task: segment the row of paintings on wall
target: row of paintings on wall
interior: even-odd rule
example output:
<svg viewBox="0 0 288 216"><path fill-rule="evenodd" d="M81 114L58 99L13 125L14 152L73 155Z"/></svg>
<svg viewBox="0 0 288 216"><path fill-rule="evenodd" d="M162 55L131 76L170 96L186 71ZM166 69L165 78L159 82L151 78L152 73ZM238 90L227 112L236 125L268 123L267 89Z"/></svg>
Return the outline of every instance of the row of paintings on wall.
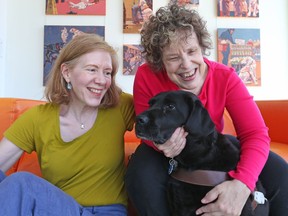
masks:
<svg viewBox="0 0 288 216"><path fill-rule="evenodd" d="M153 12L153 0L137 0L139 1L131 0L124 0L123 7L123 33L139 33L143 24L149 17ZM217 17L232 17L251 18L255 18L259 17L259 0L217 0ZM201 0L170 0L168 4L169 5L173 4L177 4L185 7L189 9L198 10L199 5Z"/></svg>
<svg viewBox="0 0 288 216"><path fill-rule="evenodd" d="M46 0L46 14L49 15L106 15L106 0ZM259 17L259 0L217 0L217 15L221 17L221 16L232 17ZM123 0L123 9L124 19L135 22L143 20L146 16L152 12L153 8L153 0ZM199 0L170 0L168 4L176 4L184 6L190 9L196 9L199 5Z"/></svg>
<svg viewBox="0 0 288 216"><path fill-rule="evenodd" d="M46 7L45 11L46 15L106 15L106 0L46 0ZM127 12L130 16L138 13L139 12L138 16L144 17L151 13L153 9L153 0L123 0L123 5L125 9L127 8ZM199 4L199 0L170 0L169 4L175 3L189 8L197 6ZM129 9L128 8L132 10L130 11Z"/></svg>
<svg viewBox="0 0 288 216"><path fill-rule="evenodd" d="M137 0L139 1L131 0L124 0L123 7L123 33L139 33L143 24L149 17L153 11L153 0ZM217 0L217 17L228 17L255 18L259 17L259 0ZM173 4L177 4L185 7L189 9L198 10L199 5L201 0L170 0L168 4L169 5Z"/></svg>
<svg viewBox="0 0 288 216"><path fill-rule="evenodd" d="M249 86L261 86L261 65L260 42L260 29L221 28L217 28L217 57L218 62L221 62L226 65L233 67L244 83ZM65 45L69 41L74 37L85 32L86 33L95 33L105 38L105 26L48 26L44 26L44 56L43 83L45 86L45 81L50 70L60 51ZM122 73L125 75L135 75L137 68L145 62L142 52L142 47L138 44L123 44L123 68Z"/></svg>
<svg viewBox="0 0 288 216"><path fill-rule="evenodd" d="M106 0L46 0L46 14L49 15L106 15ZM123 33L139 33L143 24L149 17L153 12L153 0L123 0ZM217 17L259 17L259 0L217 0ZM168 5L175 4L179 5L184 6L189 9L197 10L199 6L199 0L170 0Z"/></svg>

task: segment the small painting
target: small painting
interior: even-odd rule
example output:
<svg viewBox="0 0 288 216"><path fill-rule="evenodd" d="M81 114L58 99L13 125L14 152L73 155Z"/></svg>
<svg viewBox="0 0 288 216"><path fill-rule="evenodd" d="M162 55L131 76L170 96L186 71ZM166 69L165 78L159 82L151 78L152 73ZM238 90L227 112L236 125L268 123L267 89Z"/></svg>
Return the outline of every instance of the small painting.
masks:
<svg viewBox="0 0 288 216"><path fill-rule="evenodd" d="M219 28L217 31L218 36L217 45L218 61L226 65L234 68L236 72L244 83L248 86L261 86L261 65L260 42L260 29L249 29L229 28L227 29L223 28Z"/></svg>
<svg viewBox="0 0 288 216"><path fill-rule="evenodd" d="M127 45L123 45L123 75L135 75L139 66L143 64L145 61L143 57L142 52L143 49L141 45L137 45L125 44Z"/></svg>
<svg viewBox="0 0 288 216"><path fill-rule="evenodd" d="M153 0L123 0L123 32L126 33L139 33L141 30L143 23L152 15L153 11Z"/></svg>
<svg viewBox="0 0 288 216"><path fill-rule="evenodd" d="M106 15L106 0L46 0L46 15Z"/></svg>
<svg viewBox="0 0 288 216"><path fill-rule="evenodd" d="M105 30L104 26L51 26L46 25L45 27L44 25L44 60L43 85L45 85L45 82L54 62L59 54L61 50L65 45L67 43L73 38L80 34L85 33L94 33L99 35L103 37L104 39L105 35Z"/></svg>
<svg viewBox="0 0 288 216"><path fill-rule="evenodd" d="M169 4L168 5L176 4L180 6L183 6L188 9L197 10L199 6L199 0L170 0Z"/></svg>
<svg viewBox="0 0 288 216"><path fill-rule="evenodd" d="M217 0L217 13L218 17L250 17L255 18L259 17L259 0Z"/></svg>

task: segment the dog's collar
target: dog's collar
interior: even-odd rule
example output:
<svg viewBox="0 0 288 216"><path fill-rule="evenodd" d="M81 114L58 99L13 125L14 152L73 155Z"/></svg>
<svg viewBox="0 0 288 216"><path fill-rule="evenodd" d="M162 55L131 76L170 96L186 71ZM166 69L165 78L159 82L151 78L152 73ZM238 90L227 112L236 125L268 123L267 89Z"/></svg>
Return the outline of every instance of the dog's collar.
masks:
<svg viewBox="0 0 288 216"><path fill-rule="evenodd" d="M175 171L171 173L171 177L172 177L180 181L192 184L206 186L215 186L227 180L231 179L227 173L227 172L218 171L206 170L195 170L191 171L178 167Z"/></svg>

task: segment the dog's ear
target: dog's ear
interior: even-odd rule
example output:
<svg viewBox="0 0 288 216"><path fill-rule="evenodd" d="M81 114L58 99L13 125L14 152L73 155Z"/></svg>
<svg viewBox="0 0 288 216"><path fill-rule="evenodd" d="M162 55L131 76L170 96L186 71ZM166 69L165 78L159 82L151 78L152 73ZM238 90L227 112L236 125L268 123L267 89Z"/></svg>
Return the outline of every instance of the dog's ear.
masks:
<svg viewBox="0 0 288 216"><path fill-rule="evenodd" d="M203 106L200 100L194 96L190 102L191 102L191 108L192 108L186 123L185 126L186 131L193 135L194 136L201 137L205 137L214 132L215 128L215 125L211 119L209 114L208 112Z"/></svg>
<svg viewBox="0 0 288 216"><path fill-rule="evenodd" d="M149 106L151 107L155 102L156 101L155 98L151 98L148 102Z"/></svg>

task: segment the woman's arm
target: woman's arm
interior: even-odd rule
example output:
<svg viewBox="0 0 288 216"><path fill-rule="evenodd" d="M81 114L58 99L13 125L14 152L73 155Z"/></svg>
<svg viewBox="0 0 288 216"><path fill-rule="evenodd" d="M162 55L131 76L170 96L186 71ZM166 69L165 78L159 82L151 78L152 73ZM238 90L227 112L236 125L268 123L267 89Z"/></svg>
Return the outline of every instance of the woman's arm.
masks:
<svg viewBox="0 0 288 216"><path fill-rule="evenodd" d="M230 86L231 88L227 97L226 103L226 107L233 121L236 130L237 136L240 142L241 147L241 151L240 160L235 171L232 171L229 173L232 178L236 178L244 183L253 191L255 187L255 183L258 179L258 177L264 166L268 157L270 140L267 128L259 110L253 98L249 93L247 89L242 82L238 81L236 78L232 78L236 80L231 82L235 84L235 85Z"/></svg>
<svg viewBox="0 0 288 216"><path fill-rule="evenodd" d="M23 152L24 151L17 146L4 137L1 141L0 144L0 169L4 172L5 172L19 159Z"/></svg>

